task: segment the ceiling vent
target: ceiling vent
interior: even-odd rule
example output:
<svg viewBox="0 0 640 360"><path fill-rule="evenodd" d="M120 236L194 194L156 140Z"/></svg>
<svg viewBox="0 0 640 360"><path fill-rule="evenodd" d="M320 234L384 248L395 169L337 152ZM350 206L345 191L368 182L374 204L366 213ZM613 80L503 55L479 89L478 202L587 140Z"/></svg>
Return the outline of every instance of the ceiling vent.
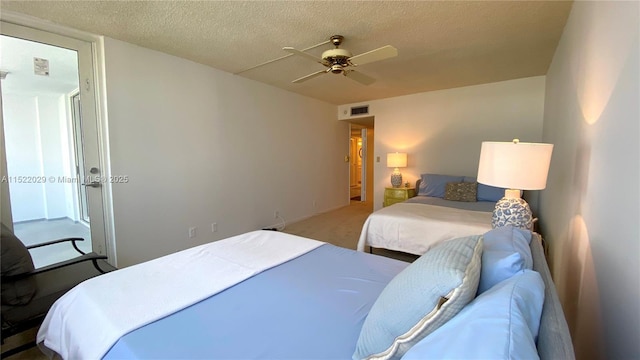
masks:
<svg viewBox="0 0 640 360"><path fill-rule="evenodd" d="M369 106L367 105L364 106L354 107L351 108L351 116L353 116L367 114L369 113Z"/></svg>

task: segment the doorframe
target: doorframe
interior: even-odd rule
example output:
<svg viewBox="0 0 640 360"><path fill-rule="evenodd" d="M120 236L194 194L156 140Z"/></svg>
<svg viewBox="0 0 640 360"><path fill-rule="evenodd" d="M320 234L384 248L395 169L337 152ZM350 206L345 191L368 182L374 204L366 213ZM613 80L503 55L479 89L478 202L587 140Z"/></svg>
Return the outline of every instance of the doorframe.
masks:
<svg viewBox="0 0 640 360"><path fill-rule="evenodd" d="M71 116L69 120L71 132L70 137L74 139L73 143L74 163L76 173L79 179L83 179L83 181L78 181L75 186L77 211L77 215L78 221L86 225L90 224L88 207L87 188L81 184L86 181L87 176L85 172L86 168L84 161L84 148L77 145L82 143L82 115L79 107L80 103L79 97L81 96L79 89L67 94L66 102L69 107L69 113Z"/></svg>
<svg viewBox="0 0 640 360"><path fill-rule="evenodd" d="M0 20L4 22L30 28L34 30L59 35L84 41L90 43L91 47L94 72L92 78L95 95L95 105L99 158L102 175L109 179L111 175L108 135L108 124L106 90L104 44L104 37L56 24L37 18L5 10L0 13ZM105 238L106 254L110 263L117 267L117 262L113 208L112 189L110 182L105 182L101 188L103 203L102 201Z"/></svg>
<svg viewBox="0 0 640 360"><path fill-rule="evenodd" d="M348 139L347 148L350 149L350 144L352 125L356 125L362 127L366 130L372 130L371 134L367 134L366 145L363 140L363 151L367 152L366 158L368 162L365 167L363 163L363 169L371 168L364 173L363 182L366 182L366 187L369 192L369 194L365 196L367 203L373 203L374 195L375 164L376 160L374 159L375 119L374 115L355 119L345 119L340 121L345 121L349 124L348 129ZM350 202L351 168L351 163L352 159L349 158L348 177L347 186L349 186L349 190L347 192L349 197L348 200Z"/></svg>

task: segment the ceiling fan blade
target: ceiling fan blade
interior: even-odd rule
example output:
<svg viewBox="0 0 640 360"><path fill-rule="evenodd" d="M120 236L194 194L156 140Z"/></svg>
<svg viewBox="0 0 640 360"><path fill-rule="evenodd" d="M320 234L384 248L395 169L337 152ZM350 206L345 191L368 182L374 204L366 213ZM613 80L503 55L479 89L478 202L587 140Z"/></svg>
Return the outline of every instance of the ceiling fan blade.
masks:
<svg viewBox="0 0 640 360"><path fill-rule="evenodd" d="M370 85L376 81L375 79L362 73L352 70L348 70L344 72L345 76L364 85Z"/></svg>
<svg viewBox="0 0 640 360"><path fill-rule="evenodd" d="M308 59L326 66L327 62L324 60L320 58L318 58L305 52L301 51L291 47L284 47L283 50L288 52L292 54L307 58Z"/></svg>
<svg viewBox="0 0 640 360"><path fill-rule="evenodd" d="M351 63L356 66L378 61L397 56L398 52L396 48L390 45L388 45L383 47L366 52L352 57L347 60Z"/></svg>
<svg viewBox="0 0 640 360"><path fill-rule="evenodd" d="M320 70L322 71L315 72L292 81L292 83L300 83L316 77L323 74L327 73L327 70Z"/></svg>

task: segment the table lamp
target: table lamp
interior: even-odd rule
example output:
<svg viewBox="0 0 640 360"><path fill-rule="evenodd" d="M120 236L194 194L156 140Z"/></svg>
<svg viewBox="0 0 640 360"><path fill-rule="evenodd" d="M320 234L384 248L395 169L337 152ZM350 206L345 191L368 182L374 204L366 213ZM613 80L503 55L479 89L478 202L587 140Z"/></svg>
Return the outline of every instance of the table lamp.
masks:
<svg viewBox="0 0 640 360"><path fill-rule="evenodd" d="M540 190L545 188L553 148L553 144L535 143L524 143L515 138L512 142L482 142L477 181L482 184L505 188L505 196L497 202L492 217L492 228L510 225L521 228L532 230L534 220L529 205L521 196L521 190Z"/></svg>
<svg viewBox="0 0 640 360"><path fill-rule="evenodd" d="M391 183L394 188L399 188L402 183L402 176L399 170L400 167L407 167L407 153L402 153L397 152L393 153L387 153L387 167L394 168L394 170L391 176Z"/></svg>

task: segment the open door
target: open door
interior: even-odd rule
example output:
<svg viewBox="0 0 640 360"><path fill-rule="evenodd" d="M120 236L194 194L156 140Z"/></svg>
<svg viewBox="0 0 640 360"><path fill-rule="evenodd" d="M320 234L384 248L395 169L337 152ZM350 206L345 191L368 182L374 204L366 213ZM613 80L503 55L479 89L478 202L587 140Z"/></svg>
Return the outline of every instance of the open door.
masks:
<svg viewBox="0 0 640 360"><path fill-rule="evenodd" d="M2 22L0 40L2 70L8 73L2 83L2 154L7 166L3 177L8 185L11 212L14 232L29 245L63 237L85 237L83 251L107 255L105 220L101 170L97 107L94 79L92 43L8 23ZM76 256L76 252L37 254L33 251L36 266L42 266Z"/></svg>

